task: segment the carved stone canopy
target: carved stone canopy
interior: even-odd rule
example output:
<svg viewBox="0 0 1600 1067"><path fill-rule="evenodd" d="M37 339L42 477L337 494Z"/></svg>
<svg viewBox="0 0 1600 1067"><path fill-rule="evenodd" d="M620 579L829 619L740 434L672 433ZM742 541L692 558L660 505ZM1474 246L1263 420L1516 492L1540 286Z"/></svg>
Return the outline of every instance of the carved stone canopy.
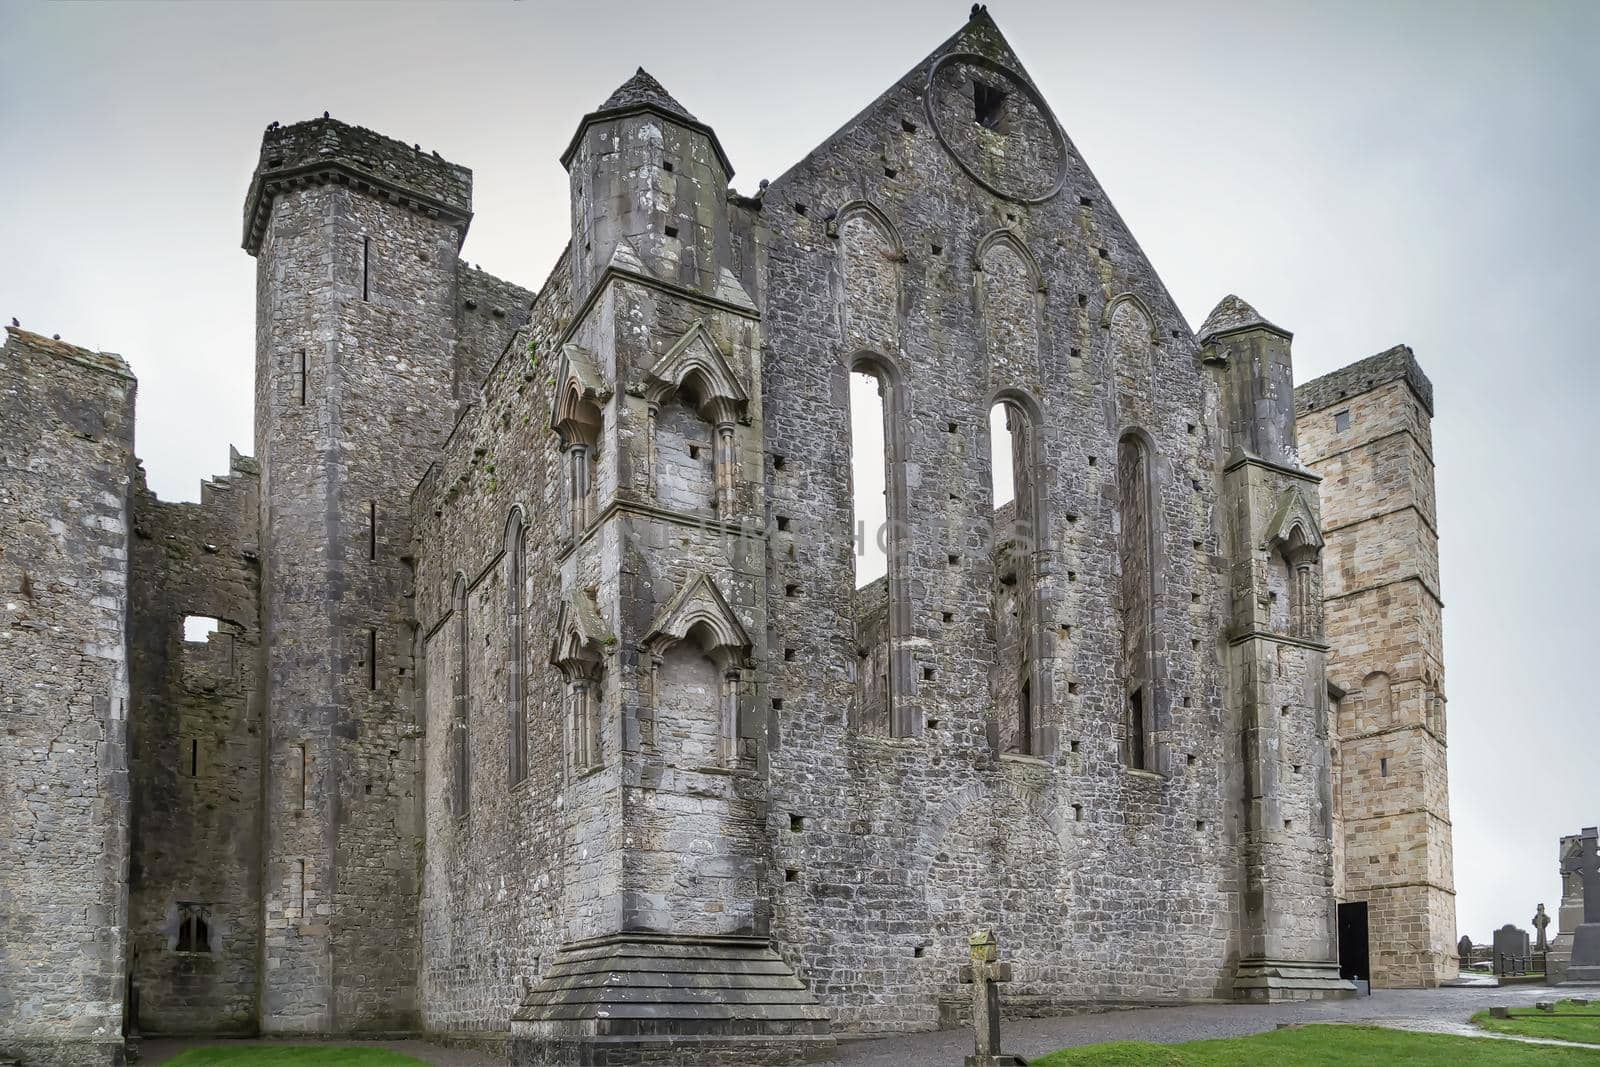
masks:
<svg viewBox="0 0 1600 1067"><path fill-rule="evenodd" d="M1292 567L1303 561L1314 561L1319 555L1324 543L1315 514L1299 487L1291 486L1280 497L1264 539L1263 548L1278 550Z"/></svg>
<svg viewBox="0 0 1600 1067"><path fill-rule="evenodd" d="M561 602L557 618L556 632L550 655L550 663L559 668L569 681L592 678L597 674L605 650L615 644L615 638L607 627L592 599L585 592L577 592Z"/></svg>
<svg viewBox="0 0 1600 1067"><path fill-rule="evenodd" d="M646 649L658 654L673 643L693 638L701 652L713 661L719 670L727 671L741 666L747 661L751 644L746 630L708 573L700 572L691 576L654 620L642 642Z"/></svg>
<svg viewBox="0 0 1600 1067"><path fill-rule="evenodd" d="M702 322L697 321L647 373L645 380L647 401L657 405L682 389L693 393L697 410L701 417L714 424L734 422L743 415L748 399L748 393L726 357Z"/></svg>
<svg viewBox="0 0 1600 1067"><path fill-rule="evenodd" d="M601 376L591 354L578 345L570 343L562 347L561 358L556 371L555 389L550 424L566 447L574 444L595 445L601 426L600 407L610 398L610 391Z"/></svg>

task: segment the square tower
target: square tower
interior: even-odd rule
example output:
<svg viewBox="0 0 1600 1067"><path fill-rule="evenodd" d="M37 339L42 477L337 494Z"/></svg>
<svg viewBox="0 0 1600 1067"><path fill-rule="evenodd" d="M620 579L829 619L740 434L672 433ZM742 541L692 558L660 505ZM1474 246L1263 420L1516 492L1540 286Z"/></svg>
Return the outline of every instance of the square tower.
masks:
<svg viewBox="0 0 1600 1067"><path fill-rule="evenodd" d="M1341 692L1335 704L1336 840L1336 894L1341 903L1366 902L1373 985L1430 987L1455 976L1455 918L1446 752L1447 745L1431 424L1432 388L1407 346L1399 346L1299 387L1296 394L1303 462L1320 474L1325 543L1323 568L1329 683Z"/></svg>

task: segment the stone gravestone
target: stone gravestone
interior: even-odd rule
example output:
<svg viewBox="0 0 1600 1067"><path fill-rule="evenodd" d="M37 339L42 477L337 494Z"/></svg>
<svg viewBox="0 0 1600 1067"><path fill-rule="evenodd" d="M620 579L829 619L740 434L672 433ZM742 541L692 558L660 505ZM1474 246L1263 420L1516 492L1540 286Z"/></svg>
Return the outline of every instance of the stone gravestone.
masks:
<svg viewBox="0 0 1600 1067"><path fill-rule="evenodd" d="M1528 933L1510 923L1493 932L1494 970L1496 974L1518 973L1518 960L1525 961L1530 953L1530 942Z"/></svg>
<svg viewBox="0 0 1600 1067"><path fill-rule="evenodd" d="M1535 929L1536 937L1534 948L1535 952L1544 953L1548 952L1549 946L1546 935L1546 929L1551 921L1542 902L1537 907L1536 913L1531 922Z"/></svg>
<svg viewBox="0 0 1600 1067"><path fill-rule="evenodd" d="M973 1025L975 1033L975 1053L964 1060L967 1067L1026 1067L1026 1060L1021 1057L1002 1053L1000 1038L1000 1013L998 984L1012 979L1011 964L999 962L997 941L991 930L974 931L969 940L971 960L960 969L960 980L973 986Z"/></svg>
<svg viewBox="0 0 1600 1067"><path fill-rule="evenodd" d="M1570 960L1573 941L1577 927L1583 923L1583 893L1582 882L1576 869L1576 857L1581 844L1581 834L1561 836L1558 851L1558 869L1562 890L1557 916L1558 933L1553 939L1547 961L1547 974L1551 983L1558 984L1564 979L1566 967Z"/></svg>
<svg viewBox="0 0 1600 1067"><path fill-rule="evenodd" d="M1571 959L1566 971L1564 984L1580 983L1585 984L1600 983L1600 828L1588 827L1583 829L1579 848L1572 860L1583 887L1584 901L1583 921L1578 927L1574 936Z"/></svg>

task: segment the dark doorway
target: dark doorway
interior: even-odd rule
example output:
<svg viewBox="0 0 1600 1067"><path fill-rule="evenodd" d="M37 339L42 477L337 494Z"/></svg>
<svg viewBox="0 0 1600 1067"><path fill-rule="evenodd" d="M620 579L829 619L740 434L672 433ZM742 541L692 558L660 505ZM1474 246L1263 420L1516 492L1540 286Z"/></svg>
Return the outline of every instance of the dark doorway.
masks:
<svg viewBox="0 0 1600 1067"><path fill-rule="evenodd" d="M1369 944L1368 939L1368 906L1365 901L1338 904L1338 949L1341 978L1351 980L1370 980Z"/></svg>

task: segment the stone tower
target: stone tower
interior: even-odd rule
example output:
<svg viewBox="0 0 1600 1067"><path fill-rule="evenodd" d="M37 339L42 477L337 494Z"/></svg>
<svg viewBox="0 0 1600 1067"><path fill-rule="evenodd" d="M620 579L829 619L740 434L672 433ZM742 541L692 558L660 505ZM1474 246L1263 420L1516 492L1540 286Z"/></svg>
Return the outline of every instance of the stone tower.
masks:
<svg viewBox="0 0 1600 1067"><path fill-rule="evenodd" d="M261 704L265 730L261 1030L279 1032L407 1028L414 1025L418 873L409 594L411 533L406 499L454 421L459 386L454 341L457 255L470 215L470 171L396 142L327 118L268 130L245 207L245 248L257 258L256 452L261 475Z"/></svg>
<svg viewBox="0 0 1600 1067"><path fill-rule="evenodd" d="M1453 870L1446 755L1447 741L1431 421L1433 410L1432 388L1408 347L1399 346L1298 387L1296 394L1305 463L1321 475L1327 543L1323 558L1330 684L1342 691L1336 714L1339 837L1343 863L1335 894L1341 902L1366 901L1373 983L1385 986L1433 986L1456 974Z"/></svg>
<svg viewBox="0 0 1600 1067"><path fill-rule="evenodd" d="M1246 1000L1276 1000L1342 994L1349 989L1338 973L1332 900L1332 807L1324 665L1328 651L1322 624L1319 555L1322 549L1316 475L1304 467L1297 456L1290 332L1272 324L1237 296L1219 302L1198 333L1206 361L1220 378L1223 401L1222 523L1230 569L1225 658L1231 702L1242 741L1244 897L1236 994Z"/></svg>
<svg viewBox="0 0 1600 1067"><path fill-rule="evenodd" d="M554 373L548 425L559 441L564 527L555 546L560 595L549 659L565 681L564 730L535 733L536 748L572 739L564 768L574 820L597 854L566 882L567 920L555 958L514 1018L516 1062L544 1062L581 1048L598 1057L609 1044L695 1048L710 1061L728 1041L830 1042L824 1013L771 948L766 890L764 738L755 697L766 624L760 317L734 270L728 161L715 135L641 69L580 124L562 160L570 175L573 228L568 262L574 314L551 361ZM597 968L614 974L606 988L575 1003L571 987ZM691 971L694 996L671 995ZM476 795L461 790L456 802L471 810Z"/></svg>

